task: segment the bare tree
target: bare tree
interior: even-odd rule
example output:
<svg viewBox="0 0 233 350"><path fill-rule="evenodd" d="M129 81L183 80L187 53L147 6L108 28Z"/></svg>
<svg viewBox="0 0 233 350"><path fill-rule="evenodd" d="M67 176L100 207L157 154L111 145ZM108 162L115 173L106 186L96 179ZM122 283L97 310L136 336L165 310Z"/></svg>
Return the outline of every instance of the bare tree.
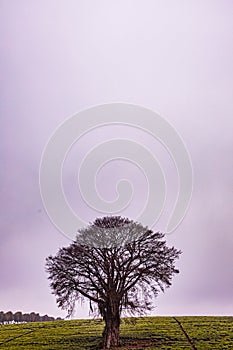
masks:
<svg viewBox="0 0 233 350"><path fill-rule="evenodd" d="M164 234L150 230L139 223L117 216L112 216L97 219L86 228L80 230L75 239L69 246L59 250L56 256L49 256L46 261L46 269L49 274L50 284L53 292L57 297L58 306L68 310L68 315L72 314L76 301L82 299L89 299L91 312L97 311L102 316L105 323L103 334L103 348L108 349L112 346L117 346L119 341L120 327L120 319L122 312L136 314L142 314L152 309L152 297L157 296L158 292L170 286L173 274L180 272L173 265L181 252L173 248L168 248L164 239Z"/></svg>

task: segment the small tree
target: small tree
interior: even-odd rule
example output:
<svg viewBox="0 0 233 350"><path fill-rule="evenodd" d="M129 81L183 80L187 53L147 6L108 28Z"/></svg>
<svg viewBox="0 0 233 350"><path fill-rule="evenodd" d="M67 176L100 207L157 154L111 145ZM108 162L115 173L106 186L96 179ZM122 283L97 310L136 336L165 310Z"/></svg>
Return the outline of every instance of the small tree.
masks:
<svg viewBox="0 0 233 350"><path fill-rule="evenodd" d="M14 321L18 323L21 322L22 322L22 312L18 311L19 312L14 313Z"/></svg>
<svg viewBox="0 0 233 350"><path fill-rule="evenodd" d="M2 310L0 313L0 323L4 323L5 319L5 314Z"/></svg>
<svg viewBox="0 0 233 350"><path fill-rule="evenodd" d="M35 322L40 322L41 321L41 317L38 312L37 314L36 312L35 317Z"/></svg>
<svg viewBox="0 0 233 350"><path fill-rule="evenodd" d="M9 311L5 313L5 320L7 323L11 323L13 320L13 315L12 311Z"/></svg>
<svg viewBox="0 0 233 350"><path fill-rule="evenodd" d="M30 322L30 314L28 313L26 313L22 315L22 318L23 322Z"/></svg>
<svg viewBox="0 0 233 350"><path fill-rule="evenodd" d="M35 312L31 312L29 315L29 322L35 322L35 318L36 316Z"/></svg>
<svg viewBox="0 0 233 350"><path fill-rule="evenodd" d="M49 256L46 261L46 269L49 274L50 284L53 292L57 297L58 306L68 310L68 315L72 314L76 301L85 298L89 300L91 312L96 311L102 316L105 323L105 328L103 332L103 348L108 349L112 346L117 346L119 341L120 319L122 312L141 313L152 309L152 297L157 295L160 290L170 286L173 274L179 273L173 264L181 252L173 248L167 247L162 233L156 233L139 223L118 217L106 217L97 219L86 228L80 230L72 244L67 247L60 249L56 256Z"/></svg>

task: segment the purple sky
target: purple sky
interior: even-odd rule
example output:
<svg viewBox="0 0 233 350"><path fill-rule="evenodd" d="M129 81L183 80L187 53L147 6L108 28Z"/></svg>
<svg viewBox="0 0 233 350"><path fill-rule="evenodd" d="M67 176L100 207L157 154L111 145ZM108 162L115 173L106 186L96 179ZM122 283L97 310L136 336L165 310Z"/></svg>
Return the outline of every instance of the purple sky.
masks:
<svg viewBox="0 0 233 350"><path fill-rule="evenodd" d="M178 263L180 274L174 278L173 285L165 294L158 297L154 314L162 315L201 314L232 314L233 277L232 194L233 185L232 156L233 106L232 102L233 80L232 14L233 6L230 0L181 1L153 0L142 1L134 0L105 1L75 0L45 0L31 1L2 0L0 4L1 48L1 172L0 271L0 309L27 312L34 311L59 316L66 315L56 307L55 298L51 295L44 269L45 258L50 254L55 254L59 247L66 245L70 242L54 228L44 210L39 191L39 167L42 151L52 132L64 119L80 110L98 104L112 102L125 102L138 104L153 109L168 120L181 134L192 157L194 173L194 191L189 211L179 228L167 238L169 244L184 251ZM158 156L165 170L169 196L164 215L169 215L177 183L175 169L160 144L141 132L128 127L106 128L80 139L80 144L73 148L64 167L64 187L69 200L85 221L93 220L97 214L85 207L77 190L76 176L79 163L86 152L98 141L104 141L106 136L116 137L120 135L142 142ZM121 214L134 218L140 209L140 204L144 199L146 184L142 174L130 164L112 162L99 177L98 185L101 193L106 199L113 199L116 178L131 176L136 188L132 205ZM78 306L77 317L83 317L88 314L86 308ZM113 170L116 176L105 184ZM162 229L164 224L162 219L157 228Z"/></svg>

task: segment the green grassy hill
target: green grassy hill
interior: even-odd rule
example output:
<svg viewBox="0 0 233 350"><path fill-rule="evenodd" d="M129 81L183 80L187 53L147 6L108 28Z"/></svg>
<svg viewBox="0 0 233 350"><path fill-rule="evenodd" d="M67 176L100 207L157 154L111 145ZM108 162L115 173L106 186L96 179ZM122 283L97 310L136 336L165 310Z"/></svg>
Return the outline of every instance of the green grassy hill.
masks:
<svg viewBox="0 0 233 350"><path fill-rule="evenodd" d="M173 317L147 317L145 318L135 318L136 324L129 323L128 319L122 320L121 329L121 340L120 349L151 349L174 349L179 350L192 348L183 331L184 330L187 334L195 348L199 350L209 349L211 350L218 349L222 350L226 349L233 350L233 317L177 317L183 328L183 330ZM103 323L99 320L77 320L73 321L60 321L37 323L31 323L15 325L0 325L0 349L15 350L82 350L89 349L96 350L101 348L101 335L103 328Z"/></svg>

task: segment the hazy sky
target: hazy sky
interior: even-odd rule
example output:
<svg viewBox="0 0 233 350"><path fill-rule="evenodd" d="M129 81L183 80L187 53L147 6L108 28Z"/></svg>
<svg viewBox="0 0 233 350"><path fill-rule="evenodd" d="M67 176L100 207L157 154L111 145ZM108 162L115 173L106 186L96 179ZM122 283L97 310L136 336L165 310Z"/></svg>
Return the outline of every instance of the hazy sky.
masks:
<svg viewBox="0 0 233 350"><path fill-rule="evenodd" d="M158 297L154 314L163 315L201 314L216 315L232 314L233 276L232 193L233 185L232 148L233 106L232 102L233 82L233 24L232 17L233 5L231 0L191 0L187 1L147 0L92 1L88 0L44 0L32 1L0 0L1 50L1 136L0 140L1 168L0 275L0 309L27 312L33 311L58 316L66 315L56 307L55 298L51 295L44 267L45 258L70 242L52 224L43 208L39 187L39 167L42 151L51 134L58 125L72 114L94 105L111 102L124 102L142 105L156 111L173 125L181 135L191 155L194 173L194 184L193 197L188 213L179 228L167 238L169 245L174 245L183 251L179 264L180 274L174 278L172 287L163 295ZM177 188L177 181L175 168L161 145L149 136L130 127L117 126L100 128L85 136L73 148L64 166L64 186L67 197L75 210L87 221L93 220L98 214L86 207L81 198L77 185L77 173L79 165L86 152L97 143L109 137L126 137L144 144L159 158L164 169L168 186L168 199L163 218L156 228L162 230L170 212ZM136 188L131 206L121 213L134 219L138 213L145 198L146 183L142 173L130 163L113 161L97 178L100 194L108 200L114 199L116 180L130 176ZM77 307L77 317L84 317L87 313L86 307Z"/></svg>

